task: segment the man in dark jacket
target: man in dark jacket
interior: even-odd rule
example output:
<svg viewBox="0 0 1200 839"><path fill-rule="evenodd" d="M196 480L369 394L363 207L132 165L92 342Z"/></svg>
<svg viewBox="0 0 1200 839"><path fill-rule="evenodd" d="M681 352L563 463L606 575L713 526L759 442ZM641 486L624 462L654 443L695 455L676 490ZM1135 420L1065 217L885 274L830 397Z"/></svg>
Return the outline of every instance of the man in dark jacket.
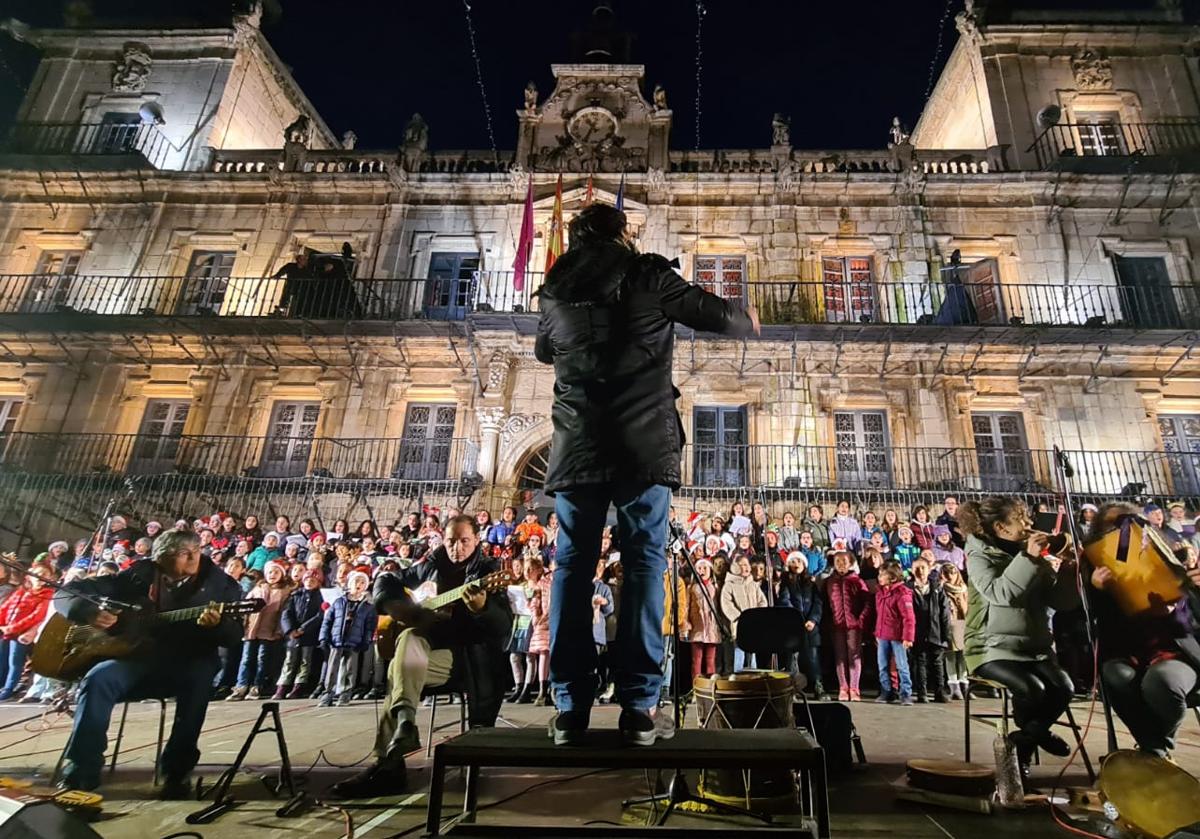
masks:
<svg viewBox="0 0 1200 839"><path fill-rule="evenodd" d="M625 580L612 665L621 714L619 725L627 742L647 745L669 732L652 718L661 687L663 584L670 493L681 484L680 459L684 433L674 402L679 395L671 378L675 324L732 336L745 336L758 329L756 314L684 281L661 255L638 255L626 241L625 214L607 205L592 204L570 223L570 250L556 262L540 292L541 317L534 351L539 361L555 366L553 434L545 491L555 494L559 524L551 614L551 674L558 713L553 726L556 743L578 743L587 727L595 689L597 659L590 623L593 574L609 503L615 504Z"/></svg>
<svg viewBox="0 0 1200 839"><path fill-rule="evenodd" d="M164 798L187 798L190 792L189 775L200 757L197 741L202 729L219 662L216 648L240 643L243 622L208 607L194 620L172 622L155 627L153 649L143 657L105 661L92 667L81 683L72 733L65 751L62 788L93 790L99 785L108 728L114 704L132 699L176 697L174 724L160 759L164 782L159 794ZM53 607L73 622L107 630L119 621L115 611L102 610L79 594L137 604L146 602L142 615L242 600L242 593L236 581L201 556L199 537L190 531L168 530L156 539L152 561L137 562L118 574L78 581L56 595Z"/></svg>
<svg viewBox="0 0 1200 839"><path fill-rule="evenodd" d="M375 797L403 791L406 783L405 754L419 748L419 735L414 721L423 689L453 682L465 687L470 727L493 727L500 710L509 667L506 649L511 630L511 616L505 594L490 595L480 587L470 586L447 613L435 613L415 606L406 591L440 594L478 580L500 569L481 552L478 526L473 517L461 514L448 522L445 543L403 572L378 574L373 591L374 604L380 615L386 615L409 627L400 633L388 673L388 694L380 713L373 763L362 772L330 788L335 796L345 798Z"/></svg>

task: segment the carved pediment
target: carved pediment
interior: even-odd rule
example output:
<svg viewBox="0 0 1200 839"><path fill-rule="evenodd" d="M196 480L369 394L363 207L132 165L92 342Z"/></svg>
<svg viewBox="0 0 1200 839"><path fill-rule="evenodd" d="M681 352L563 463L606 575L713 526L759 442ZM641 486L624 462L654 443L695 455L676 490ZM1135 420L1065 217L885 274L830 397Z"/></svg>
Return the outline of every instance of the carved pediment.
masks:
<svg viewBox="0 0 1200 839"><path fill-rule="evenodd" d="M1071 57L1071 66L1077 88L1082 91L1101 91L1113 89L1113 74L1110 60L1101 49L1086 47L1082 47Z"/></svg>

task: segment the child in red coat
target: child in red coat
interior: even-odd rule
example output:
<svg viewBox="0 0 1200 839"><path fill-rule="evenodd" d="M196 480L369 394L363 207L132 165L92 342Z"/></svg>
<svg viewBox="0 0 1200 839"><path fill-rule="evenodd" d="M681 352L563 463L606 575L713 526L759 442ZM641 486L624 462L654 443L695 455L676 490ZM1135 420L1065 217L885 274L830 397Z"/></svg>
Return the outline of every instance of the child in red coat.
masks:
<svg viewBox="0 0 1200 839"><path fill-rule="evenodd" d="M863 631L869 626L872 599L867 586L855 569L852 557L848 552L841 551L834 555L834 573L827 578L825 591L830 607L835 665L839 686L839 701L860 701L861 653Z"/></svg>
<svg viewBox="0 0 1200 839"><path fill-rule="evenodd" d="M0 690L0 701L6 701L14 695L22 673L26 659L36 637L37 632L46 616L54 593L52 589L43 585L44 580L56 578L55 572L50 566L35 563L26 576L23 585L10 593L0 606L0 681L4 682Z"/></svg>
<svg viewBox="0 0 1200 839"><path fill-rule="evenodd" d="M908 707L913 704L911 679L908 665L907 650L912 647L915 637L916 622L911 589L904 584L902 567L899 562L889 561L879 571L879 587L875 596L877 659L881 679L880 694L876 702L896 702L897 698L886 676L890 663L894 662L899 678L899 703Z"/></svg>

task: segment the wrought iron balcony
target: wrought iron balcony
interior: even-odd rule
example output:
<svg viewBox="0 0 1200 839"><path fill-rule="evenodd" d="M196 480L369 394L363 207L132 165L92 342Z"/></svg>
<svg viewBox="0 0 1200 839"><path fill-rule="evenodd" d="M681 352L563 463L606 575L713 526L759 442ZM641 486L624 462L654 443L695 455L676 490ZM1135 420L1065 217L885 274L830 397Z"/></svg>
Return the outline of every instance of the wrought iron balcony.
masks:
<svg viewBox="0 0 1200 839"><path fill-rule="evenodd" d="M27 122L14 125L3 150L9 153L40 155L141 155L154 167L161 168L171 150L171 143L154 123L39 123Z"/></svg>
<svg viewBox="0 0 1200 839"><path fill-rule="evenodd" d="M337 482L386 481L426 483L472 481L475 477L478 447L474 441L457 438L431 439L225 436L221 435L53 434L18 432L0 436L0 476L28 474L55 475L72 479L137 476L172 476L265 479L319 478Z"/></svg>
<svg viewBox="0 0 1200 839"><path fill-rule="evenodd" d="M884 449L775 445L709 445L694 443L686 445L683 457L683 483L690 492L725 489L746 492L759 487L805 499L805 492L843 492L853 496L898 493L1020 494L1027 496L1047 496L1056 489L1053 453L1048 450L892 447ZM1081 451L1067 453L1075 470L1071 491L1090 498L1149 496L1200 496L1200 453Z"/></svg>
<svg viewBox="0 0 1200 839"><path fill-rule="evenodd" d="M262 318L352 321L461 320L473 316L529 314L538 311L533 291L542 284L542 274L528 272L522 289L514 289L512 271L477 271L460 278L410 279L279 279L256 277L207 277L64 275L0 275L0 314ZM1189 285L1044 284L981 282L831 282L800 280L727 284L719 293L742 304L755 304L765 326L831 325L929 327L1050 327L1074 329L1181 330L1200 328L1200 287Z"/></svg>
<svg viewBox="0 0 1200 839"><path fill-rule="evenodd" d="M1131 158L1185 157L1200 154L1200 120L1188 120L1148 123L1063 123L1051 126L1042 131L1030 148L1035 154L1039 168L1063 167L1076 171L1111 172L1127 170Z"/></svg>

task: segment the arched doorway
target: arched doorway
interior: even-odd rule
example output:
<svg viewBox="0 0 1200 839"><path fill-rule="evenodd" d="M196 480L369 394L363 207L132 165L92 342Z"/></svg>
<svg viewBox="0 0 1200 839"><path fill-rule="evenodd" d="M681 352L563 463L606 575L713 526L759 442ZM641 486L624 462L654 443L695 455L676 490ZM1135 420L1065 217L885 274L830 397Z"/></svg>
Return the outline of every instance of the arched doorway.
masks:
<svg viewBox="0 0 1200 839"><path fill-rule="evenodd" d="M553 508L553 502L544 492L545 481L548 469L550 446L548 443L529 452L521 463L517 473L517 495L515 502L525 509L534 508L543 514Z"/></svg>

